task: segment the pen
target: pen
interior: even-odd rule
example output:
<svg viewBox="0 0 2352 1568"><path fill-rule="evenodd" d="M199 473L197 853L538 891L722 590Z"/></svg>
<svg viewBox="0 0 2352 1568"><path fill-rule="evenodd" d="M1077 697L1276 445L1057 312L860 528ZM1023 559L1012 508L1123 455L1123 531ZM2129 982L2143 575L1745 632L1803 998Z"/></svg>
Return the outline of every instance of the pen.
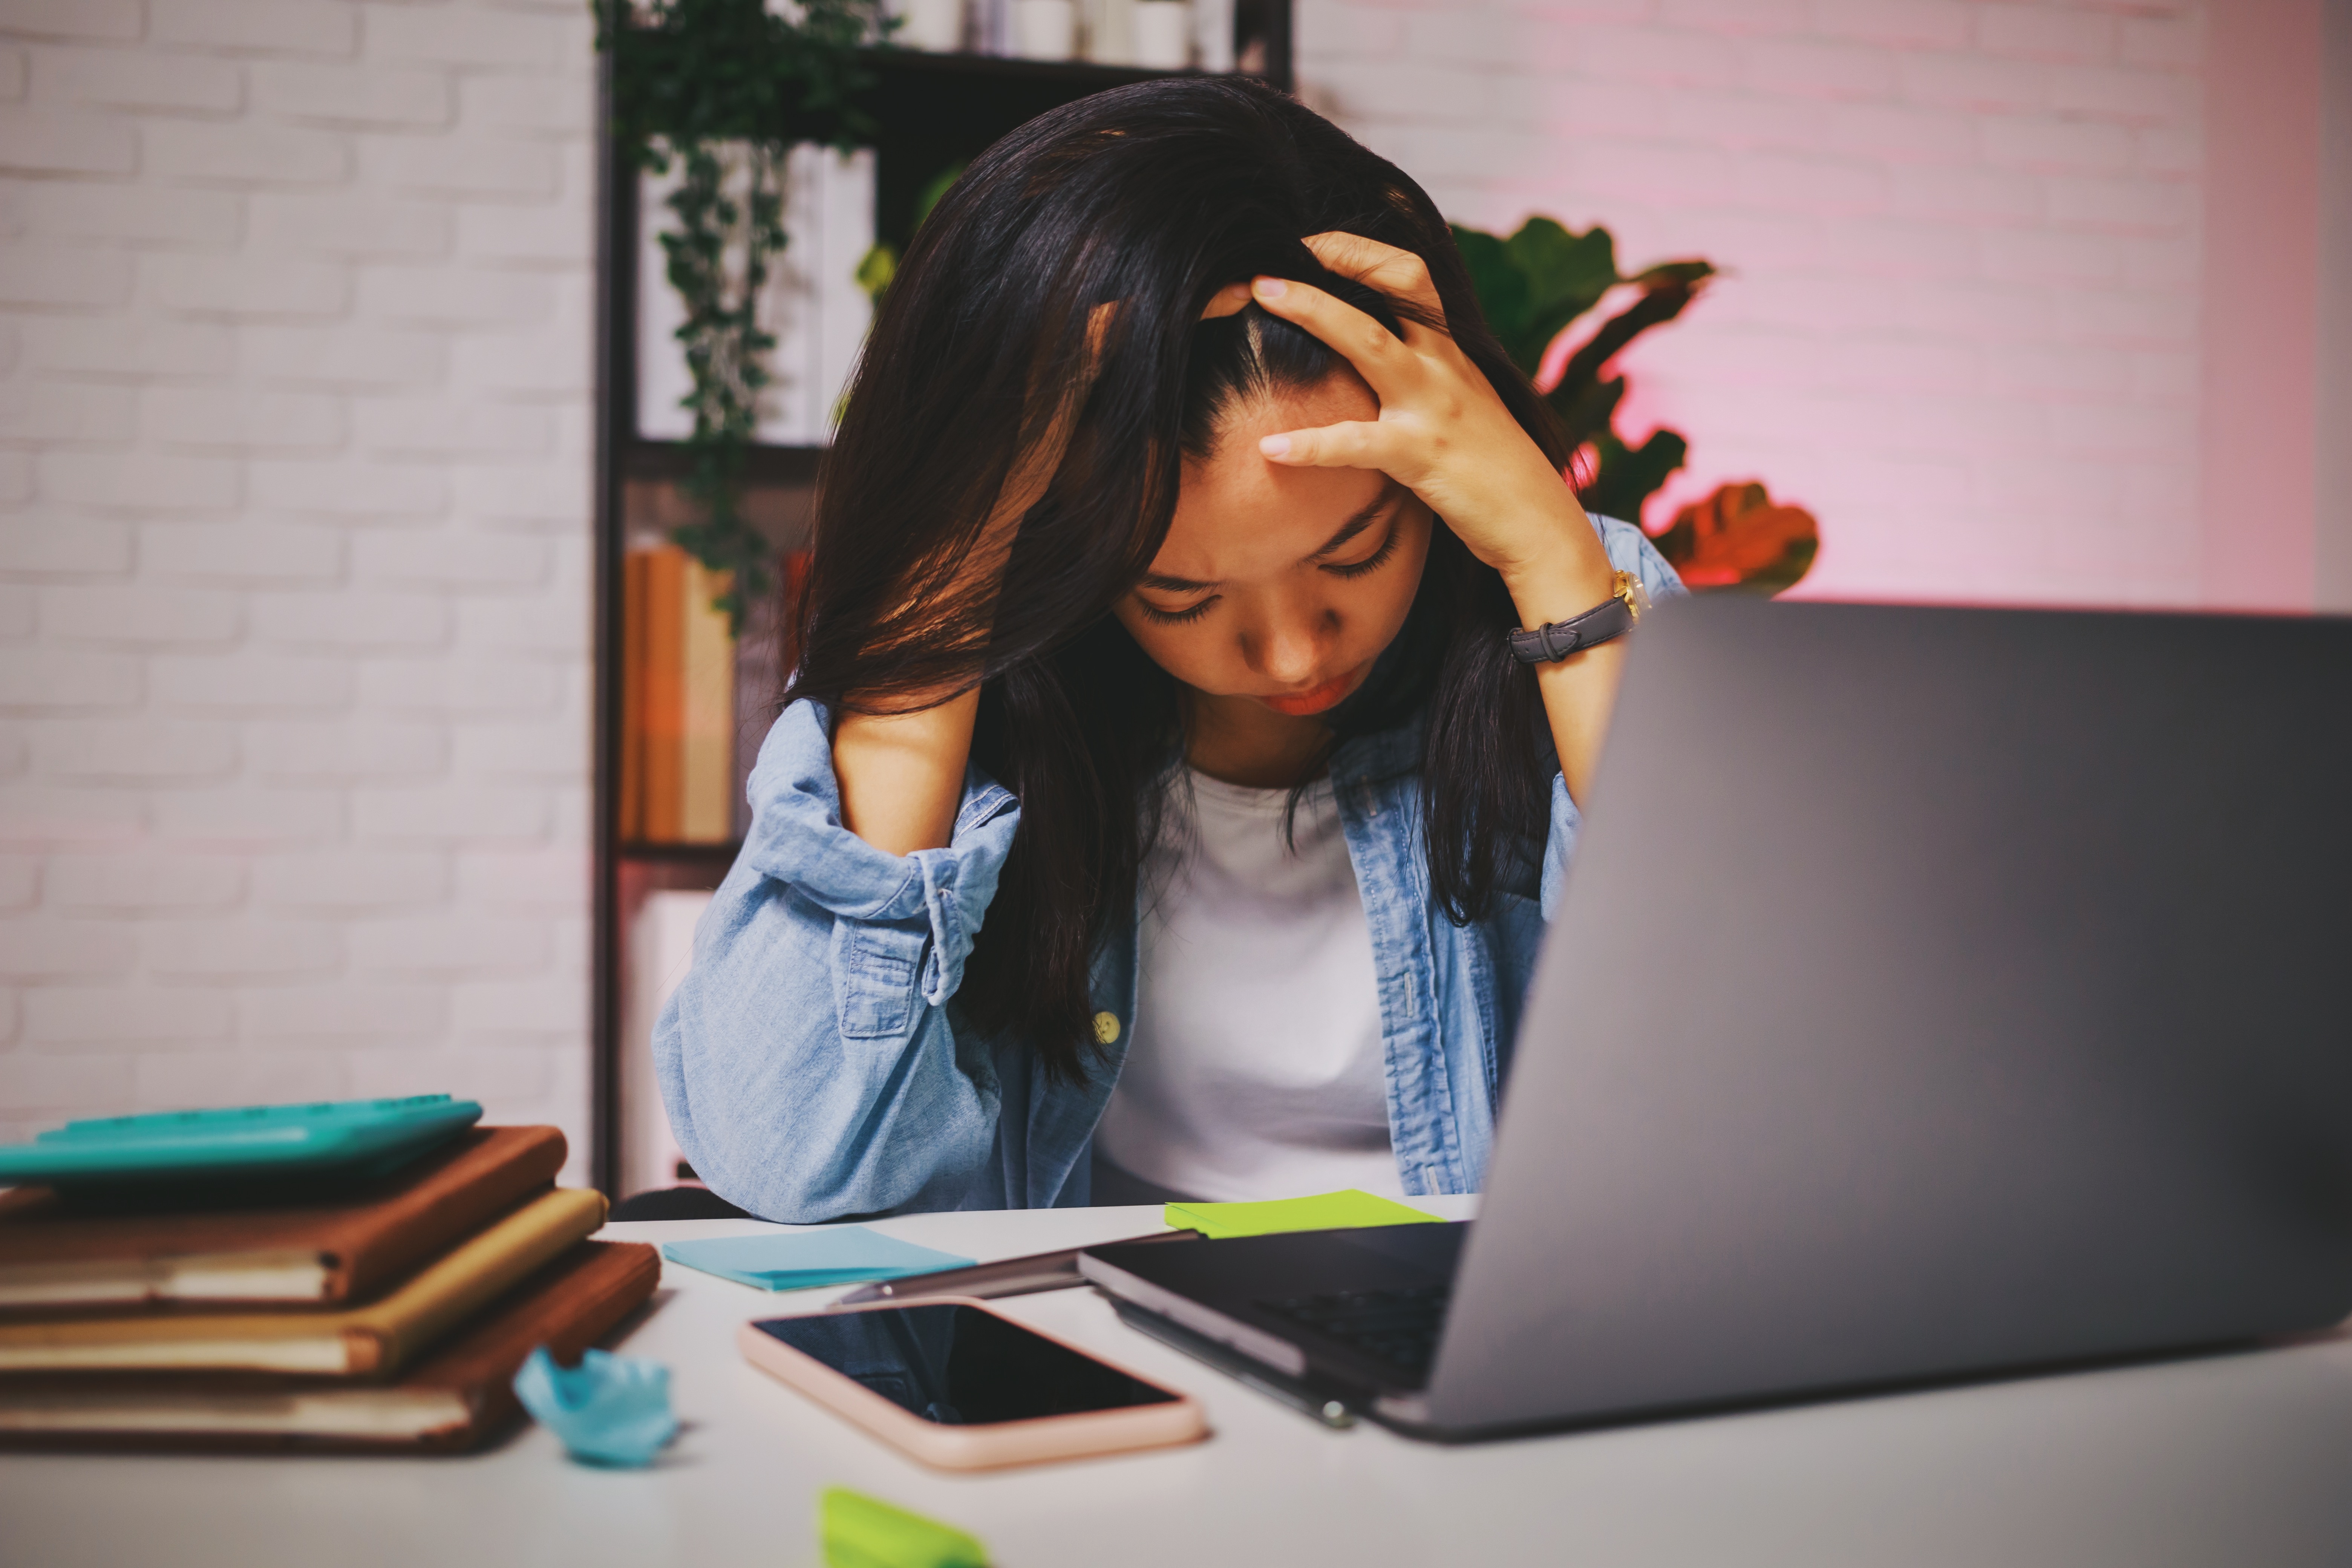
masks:
<svg viewBox="0 0 2352 1568"><path fill-rule="evenodd" d="M1073 1288L1085 1283L1076 1266L1082 1247L870 1283L840 1297L833 1305L840 1306L939 1296L994 1298ZM1189 1230L1164 1230L1139 1237L1087 1244L1091 1247L1198 1239L1199 1233Z"/></svg>

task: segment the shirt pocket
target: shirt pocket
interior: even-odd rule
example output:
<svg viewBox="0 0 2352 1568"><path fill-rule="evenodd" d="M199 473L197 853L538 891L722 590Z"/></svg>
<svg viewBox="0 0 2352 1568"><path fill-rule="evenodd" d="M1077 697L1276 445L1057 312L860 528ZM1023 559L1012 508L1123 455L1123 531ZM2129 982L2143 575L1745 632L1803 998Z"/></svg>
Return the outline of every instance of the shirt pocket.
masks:
<svg viewBox="0 0 2352 1568"><path fill-rule="evenodd" d="M926 940L923 933L837 920L832 942L831 966L839 1029L844 1037L856 1039L898 1038L909 1033L915 1020L917 979Z"/></svg>

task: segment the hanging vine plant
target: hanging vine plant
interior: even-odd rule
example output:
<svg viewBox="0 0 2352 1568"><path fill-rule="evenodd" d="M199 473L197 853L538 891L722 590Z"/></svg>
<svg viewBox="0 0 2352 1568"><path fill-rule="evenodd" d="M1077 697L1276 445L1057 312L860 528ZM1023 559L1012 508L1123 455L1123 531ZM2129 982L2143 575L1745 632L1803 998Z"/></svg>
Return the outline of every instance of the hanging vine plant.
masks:
<svg viewBox="0 0 2352 1568"><path fill-rule="evenodd" d="M843 150L871 141L877 127L856 100L875 80L857 51L887 30L879 0L801 0L794 19L770 13L761 0L596 0L597 47L612 55L612 127L623 163L633 172L679 175L666 201L674 226L660 235L667 279L685 307L677 332L693 387L682 403L692 417L686 494L700 515L672 531L672 540L730 584L716 604L740 635L747 606L772 586L767 542L742 514L740 488L775 338L760 324L758 305L774 259L786 244L782 222L784 157L793 141L825 141Z"/></svg>

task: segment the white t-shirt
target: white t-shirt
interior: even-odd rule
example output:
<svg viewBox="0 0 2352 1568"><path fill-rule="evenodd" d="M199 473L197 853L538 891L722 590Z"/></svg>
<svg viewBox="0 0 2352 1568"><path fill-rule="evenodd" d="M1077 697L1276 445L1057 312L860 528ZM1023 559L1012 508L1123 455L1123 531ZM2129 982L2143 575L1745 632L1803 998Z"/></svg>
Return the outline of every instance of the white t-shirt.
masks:
<svg viewBox="0 0 2352 1568"><path fill-rule="evenodd" d="M1160 844L1146 864L1139 1002L1127 1060L1097 1132L1097 1149L1112 1163L1150 1182L1205 1199L1294 1197L1347 1188L1402 1196L1391 1143L1377 984L1369 929L1329 784L1315 784L1300 801L1290 842L1283 833L1288 791L1243 788L1191 771L1174 788Z"/></svg>

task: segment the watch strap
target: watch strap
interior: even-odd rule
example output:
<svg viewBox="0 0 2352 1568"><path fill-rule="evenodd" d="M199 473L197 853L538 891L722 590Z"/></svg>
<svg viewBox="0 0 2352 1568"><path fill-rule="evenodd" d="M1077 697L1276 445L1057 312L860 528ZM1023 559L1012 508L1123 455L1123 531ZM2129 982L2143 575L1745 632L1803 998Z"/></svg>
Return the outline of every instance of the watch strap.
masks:
<svg viewBox="0 0 2352 1568"><path fill-rule="evenodd" d="M1519 661L1531 664L1559 661L1582 649L1608 642L1633 629L1638 615L1629 596L1621 591L1594 608L1574 617L1529 628L1513 630L1508 637L1511 653Z"/></svg>

